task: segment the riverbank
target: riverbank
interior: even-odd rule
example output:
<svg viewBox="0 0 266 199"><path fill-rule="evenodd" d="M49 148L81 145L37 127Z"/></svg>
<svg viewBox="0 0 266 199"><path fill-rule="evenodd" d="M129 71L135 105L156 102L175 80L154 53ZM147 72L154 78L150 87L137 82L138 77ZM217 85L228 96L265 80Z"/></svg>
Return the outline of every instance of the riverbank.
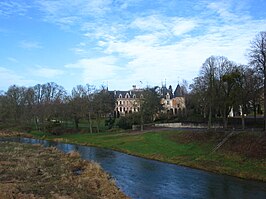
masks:
<svg viewBox="0 0 266 199"><path fill-rule="evenodd" d="M165 130L156 132L112 133L88 134L67 134L59 136L53 136L49 134L40 132L33 132L30 134L36 138L64 142L107 148L142 157L186 166L223 174L234 176L242 178L262 181L266 182L266 137L264 134L251 132L243 132L233 136L221 147L217 151L213 151L219 142L220 143L229 132L213 132L180 130L170 131Z"/></svg>
<svg viewBox="0 0 266 199"><path fill-rule="evenodd" d="M200 169L222 174L234 176L242 178L262 181L266 182L266 136L260 133L254 133L244 132L234 136L220 148L214 152L213 151L217 144L223 140L227 133L221 132L199 132L183 130L177 130L173 131L167 131L136 133L111 133L89 134L67 134L59 136L53 136L39 132L33 132L32 134L34 137L52 140L107 148L138 156L161 161Z"/></svg>
<svg viewBox="0 0 266 199"><path fill-rule="evenodd" d="M104 172L98 164L82 160L80 158L78 152L72 152L68 154L64 154L55 148L45 148L39 145L31 145L27 144L3 142L0 148L0 192L1 198L9 199L13 198L28 199L51 198L55 199L64 198L68 199L97 198L127 198L116 186L114 181L110 179L110 176Z"/></svg>

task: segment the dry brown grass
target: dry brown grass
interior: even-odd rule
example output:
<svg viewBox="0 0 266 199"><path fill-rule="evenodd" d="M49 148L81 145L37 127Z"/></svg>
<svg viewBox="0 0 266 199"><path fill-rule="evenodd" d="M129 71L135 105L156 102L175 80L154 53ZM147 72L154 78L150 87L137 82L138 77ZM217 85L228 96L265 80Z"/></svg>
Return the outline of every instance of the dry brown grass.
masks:
<svg viewBox="0 0 266 199"><path fill-rule="evenodd" d="M0 144L0 199L7 199L15 198L24 199L39 199L43 198L62 199L109 198L117 199L122 198L127 198L116 186L114 180L110 179L110 176L101 169L100 165L83 160L81 160L77 152L72 152L68 154L64 154L55 148L46 148L36 145L32 145L4 142Z"/></svg>
<svg viewBox="0 0 266 199"><path fill-rule="evenodd" d="M235 153L249 158L266 159L266 134L259 132L241 132L236 134L229 138L229 140L224 144L222 146L219 150L229 153ZM202 132L190 132L188 131L183 133L177 134L170 134L169 139L175 142L185 144L193 142L200 144L209 143L214 147L224 139L230 132L208 132L210 131Z"/></svg>
<svg viewBox="0 0 266 199"><path fill-rule="evenodd" d="M8 130L0 130L0 137L32 137L31 135L24 133L16 131Z"/></svg>

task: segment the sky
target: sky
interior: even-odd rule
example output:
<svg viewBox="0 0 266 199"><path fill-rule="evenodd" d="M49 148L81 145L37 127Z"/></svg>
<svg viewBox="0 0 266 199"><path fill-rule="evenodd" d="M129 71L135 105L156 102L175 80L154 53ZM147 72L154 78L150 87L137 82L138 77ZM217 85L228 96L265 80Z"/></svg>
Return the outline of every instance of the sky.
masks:
<svg viewBox="0 0 266 199"><path fill-rule="evenodd" d="M140 0L5 0L0 0L0 90L6 91L10 85L27 86L32 86L49 82L54 82L64 87L67 91L71 91L74 86L89 84L97 87L108 86L109 90L130 90L133 84L140 88L165 84L175 86L185 80L189 83L197 76L202 65L207 58L213 55L218 56L224 56L238 64L248 64L247 50L250 46L250 43L260 31L266 31L266 0Z"/></svg>

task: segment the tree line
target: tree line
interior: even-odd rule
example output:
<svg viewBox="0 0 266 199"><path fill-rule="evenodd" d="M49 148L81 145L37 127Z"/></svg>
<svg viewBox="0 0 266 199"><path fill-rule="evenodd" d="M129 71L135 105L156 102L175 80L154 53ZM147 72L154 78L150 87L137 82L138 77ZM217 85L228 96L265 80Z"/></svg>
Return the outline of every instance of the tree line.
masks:
<svg viewBox="0 0 266 199"><path fill-rule="evenodd" d="M223 56L212 56L206 59L206 60L202 65L199 76L193 79L193 82L190 86L191 90L190 95L191 102L195 111L208 118L208 126L210 129L214 117L223 117L223 127L227 129L228 117L229 114L233 109L241 115L242 121L242 128L245 129L245 116L253 111L254 118L256 118L257 113L264 113L264 131L266 124L266 78L266 32L261 32L256 35L253 41L251 41L250 49L248 49L248 57L249 61L248 65L238 64Z"/></svg>
<svg viewBox="0 0 266 199"><path fill-rule="evenodd" d="M246 65L236 63L223 56L211 56L205 60L201 67L199 75L195 78L190 86L190 92L185 92L186 104L186 113L181 115L186 121L190 116L199 115L203 118L208 118L208 127L211 128L214 118L222 118L224 128L228 127L228 118L229 114L232 110L241 116L243 130L245 127L245 116L252 113L255 119L259 113L264 115L264 131L266 124L266 77L266 32L260 32L251 43L248 53L249 63ZM96 89L94 86L88 84L84 85L78 85L72 89L71 94L67 94L66 90L61 86L53 82L44 84L40 84L30 87L18 86L14 85L10 86L6 92L0 92L0 122L4 124L30 125L34 124L36 129L41 129L53 127L62 121L73 121L74 127L78 129L80 121L87 121L91 133L93 130L100 131L99 125L102 118L106 118L106 123L110 129L114 125L114 120L112 116L115 106L116 99L114 99L114 95L105 88ZM154 121L156 114L160 120L160 114L158 114L162 108L160 101L160 97L159 87L149 88L143 90L144 97L141 102L141 111L121 120L122 125L129 127L133 124L141 124Z"/></svg>
<svg viewBox="0 0 266 199"><path fill-rule="evenodd" d="M36 129L41 129L48 128L61 122L62 121L74 121L74 128L78 128L80 120L87 120L88 122L90 131L92 132L92 118L96 124L97 131L99 131L99 121L102 115L112 112L114 108L114 99L110 92L109 92L103 87L100 89L95 89L95 87L90 85L79 85L73 88L70 96L63 87L53 82L43 84L38 84L32 87L17 86L15 85L10 86L6 92L1 92L0 97L0 120L3 124L29 126L34 124Z"/></svg>
<svg viewBox="0 0 266 199"><path fill-rule="evenodd" d="M93 86L88 84L84 85L78 85L72 89L71 94L68 94L66 90L61 86L53 82L42 84L38 84L31 87L27 87L14 85L10 86L6 92L0 92L0 124L8 127L12 127L16 126L20 128L25 128L29 130L33 128L37 130L49 131L55 134L60 134L68 130L71 131L80 130L78 126L86 124L86 129L90 132L100 132L102 123L104 122L107 130L113 127L116 119L113 114L114 112L116 100L113 92L104 87L97 89ZM140 106L139 112L134 114L128 114L126 117L118 119L117 126L124 128L131 128L133 124L140 124L142 127L144 123L147 123L153 121L155 113L159 112L161 108L160 100L159 87L143 89L142 93L144 97L140 99L137 99Z"/></svg>

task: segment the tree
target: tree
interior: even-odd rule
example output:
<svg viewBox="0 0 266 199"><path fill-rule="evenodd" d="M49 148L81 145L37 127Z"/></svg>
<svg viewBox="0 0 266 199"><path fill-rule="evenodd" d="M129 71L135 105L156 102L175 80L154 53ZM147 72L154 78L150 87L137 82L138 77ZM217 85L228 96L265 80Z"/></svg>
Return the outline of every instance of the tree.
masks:
<svg viewBox="0 0 266 199"><path fill-rule="evenodd" d="M160 94L158 85L154 87L150 88L149 87L144 90L139 100L140 107L141 123L141 130L143 130L143 126L144 122L151 122L155 119L155 115L161 111L162 107Z"/></svg>
<svg viewBox="0 0 266 199"><path fill-rule="evenodd" d="M194 79L194 84L191 85L192 91L191 90L192 95L196 97L200 107L200 111L203 112L205 118L208 109L208 128L211 129L212 118L215 114L218 115L222 115L224 127L226 130L227 126L228 114L237 101L237 98L234 94L237 87L236 81L239 76L239 72L236 64L229 60L225 57L221 56L211 56L204 62L200 71L200 76Z"/></svg>
<svg viewBox="0 0 266 199"><path fill-rule="evenodd" d="M190 102L190 108L193 109L194 113L198 114L198 113L204 117L205 118L207 117L208 105L208 98L206 97L206 93L208 89L207 84L205 84L204 77L202 76L200 76L193 79L193 81L194 83L190 85L190 87L191 91L189 96L190 98L190 100L185 100ZM188 106L187 108L189 108Z"/></svg>
<svg viewBox="0 0 266 199"><path fill-rule="evenodd" d="M205 96L208 104L209 114L208 125L208 129L212 128L211 127L213 110L214 100L214 88L215 78L216 62L216 57L212 56L208 58L207 58L205 62L203 64L200 73L202 77L202 78L199 79L202 81L201 84L205 84L206 88L205 92Z"/></svg>
<svg viewBox="0 0 266 199"><path fill-rule="evenodd" d="M66 98L67 98L66 91L63 87L53 82L49 82L51 83L42 84L38 84L30 88L33 95L33 103L32 112L35 123L36 128L39 129L40 127L39 125L51 120L57 120L62 119L62 107L65 102Z"/></svg>
<svg viewBox="0 0 266 199"><path fill-rule="evenodd" d="M98 91L95 92L93 98L93 112L94 112L97 124L97 129L98 133L100 131L99 126L99 122L100 118L108 118L110 121L112 116L113 118L113 114L115 106L115 100L112 94L106 88L102 87L102 89Z"/></svg>
<svg viewBox="0 0 266 199"><path fill-rule="evenodd" d="M89 127L91 134L92 132L91 116L92 106L92 97L94 89L93 87L88 84L84 85L86 86L78 85L72 89L72 94L69 102L70 108L71 116L74 120L75 128L78 129L78 126L80 119L84 118L89 120Z"/></svg>
<svg viewBox="0 0 266 199"><path fill-rule="evenodd" d="M261 74L264 80L264 104L264 130L266 133L266 31L262 32L261 32L255 36L254 40L251 43L251 45L249 51L249 63L252 67L257 69Z"/></svg>
<svg viewBox="0 0 266 199"><path fill-rule="evenodd" d="M223 57L217 57L217 72L216 77L217 81L216 92L216 103L223 118L223 125L224 129L227 129L228 120L228 116L233 106L239 107L239 98L236 94L236 92L238 88L238 80L241 76L239 68L234 62L228 60L227 58Z"/></svg>

